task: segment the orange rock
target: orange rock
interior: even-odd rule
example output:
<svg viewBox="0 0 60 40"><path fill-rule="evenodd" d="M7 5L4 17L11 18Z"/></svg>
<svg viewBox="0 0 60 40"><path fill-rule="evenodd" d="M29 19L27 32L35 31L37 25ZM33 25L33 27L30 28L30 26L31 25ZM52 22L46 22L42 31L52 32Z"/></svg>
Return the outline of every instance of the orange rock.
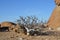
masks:
<svg viewBox="0 0 60 40"><path fill-rule="evenodd" d="M60 0L55 0L56 5L60 5Z"/></svg>
<svg viewBox="0 0 60 40"><path fill-rule="evenodd" d="M52 14L47 24L48 24L49 27L53 28L57 29L56 28L60 27L60 6L58 5L57 5L52 13ZM60 3L60 0L54 0L58 3Z"/></svg>
<svg viewBox="0 0 60 40"><path fill-rule="evenodd" d="M12 22L2 22L1 24L1 28L6 27L10 28L9 29L9 31L14 29L16 26L16 24Z"/></svg>
<svg viewBox="0 0 60 40"><path fill-rule="evenodd" d="M16 24L12 22L2 22L1 25L1 27L10 27L14 25L15 27L16 25Z"/></svg>

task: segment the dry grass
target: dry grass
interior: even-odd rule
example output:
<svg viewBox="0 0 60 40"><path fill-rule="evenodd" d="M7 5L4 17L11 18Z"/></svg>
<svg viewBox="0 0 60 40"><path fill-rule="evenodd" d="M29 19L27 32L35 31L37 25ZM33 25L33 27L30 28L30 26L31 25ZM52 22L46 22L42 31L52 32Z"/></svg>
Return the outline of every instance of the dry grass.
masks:
<svg viewBox="0 0 60 40"><path fill-rule="evenodd" d="M0 40L23 40L21 39L26 40L60 40L60 31L59 33L57 32L53 35L54 34L50 35L46 35L34 36L28 36L21 33L20 34L13 32L0 32Z"/></svg>

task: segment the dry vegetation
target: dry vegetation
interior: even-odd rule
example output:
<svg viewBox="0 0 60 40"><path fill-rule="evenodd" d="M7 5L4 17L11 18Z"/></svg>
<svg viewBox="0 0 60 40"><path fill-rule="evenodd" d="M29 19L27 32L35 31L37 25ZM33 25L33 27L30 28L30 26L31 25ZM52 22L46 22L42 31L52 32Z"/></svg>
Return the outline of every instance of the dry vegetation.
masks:
<svg viewBox="0 0 60 40"><path fill-rule="evenodd" d="M55 35L39 35L39 36L27 36L27 35L21 34L22 33L18 34L14 32L0 32L0 40L60 40L60 35L57 35L55 34ZM58 33L57 34L58 34Z"/></svg>
<svg viewBox="0 0 60 40"><path fill-rule="evenodd" d="M58 26L60 27L60 10L59 9L60 9L60 1L59 0L55 0L56 3L57 5L51 17L50 18L49 22L48 22L48 25L46 25L47 24L46 20L45 22L42 21L41 20L38 20L38 18L34 16L27 16L27 17L22 17L22 16L20 16L20 19L17 20L17 23L12 23L12 22L3 22L0 24L0 40L60 40L60 28L59 31L57 31L51 28L50 27L53 27L54 28L54 27L56 28ZM58 13L59 16L56 16L56 15ZM53 25L49 27L48 25ZM55 19L55 16L57 19ZM54 14L54 13L56 13ZM56 25L58 25L56 26ZM55 20L54 19L55 19ZM55 27L56 26L56 27Z"/></svg>
<svg viewBox="0 0 60 40"><path fill-rule="evenodd" d="M17 20L17 23L14 23L15 24L15 27L12 26L10 26L14 24L11 24L11 22L6 22L2 24L2 26L0 26L0 40L60 40L60 32L57 31L51 30L47 27L46 22L43 22L43 21L38 21L38 19L34 16L33 17L27 16L27 17L20 17L20 19ZM5 30L5 28L2 27L9 27ZM26 28L28 28L28 30L31 30L28 32ZM1 31L1 28L4 29L3 31ZM28 36L27 33L31 33ZM12 31L5 31L8 30L8 29ZM13 27L13 30L11 29L11 27ZM7 25L7 23L10 23ZM5 24L3 25L3 24ZM27 27L25 28L25 27ZM15 30L17 30L15 31ZM11 25L10 24L11 24ZM17 25L18 24L18 25ZM9 28L10 28L10 29ZM14 31L13 30L14 30Z"/></svg>

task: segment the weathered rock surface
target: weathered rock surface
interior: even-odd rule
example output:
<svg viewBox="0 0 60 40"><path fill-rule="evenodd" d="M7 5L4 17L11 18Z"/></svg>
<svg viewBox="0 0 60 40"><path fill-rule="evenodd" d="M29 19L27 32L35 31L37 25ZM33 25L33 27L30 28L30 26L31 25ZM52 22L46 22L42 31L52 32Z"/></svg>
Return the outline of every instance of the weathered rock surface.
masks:
<svg viewBox="0 0 60 40"><path fill-rule="evenodd" d="M60 0L55 0L56 5L60 6Z"/></svg>
<svg viewBox="0 0 60 40"><path fill-rule="evenodd" d="M51 28L57 28L60 27L60 5L59 5L60 4L60 0L55 0L55 1L57 5L56 5L55 9L53 11L51 16L50 19L49 18L48 25L49 27L51 27ZM59 3L59 4L58 4Z"/></svg>
<svg viewBox="0 0 60 40"><path fill-rule="evenodd" d="M2 30L3 31L7 30L12 31L17 31L18 29L18 25L12 22L2 22L0 25L0 32Z"/></svg>
<svg viewBox="0 0 60 40"><path fill-rule="evenodd" d="M12 22L2 22L1 25L1 27L7 27L16 26L16 24Z"/></svg>

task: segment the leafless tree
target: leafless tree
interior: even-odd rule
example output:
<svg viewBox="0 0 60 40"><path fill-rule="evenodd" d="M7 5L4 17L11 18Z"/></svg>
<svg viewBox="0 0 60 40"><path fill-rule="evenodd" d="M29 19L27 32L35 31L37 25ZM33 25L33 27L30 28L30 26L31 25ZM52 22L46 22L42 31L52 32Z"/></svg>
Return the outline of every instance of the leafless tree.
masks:
<svg viewBox="0 0 60 40"><path fill-rule="evenodd" d="M29 31L32 31L33 29L38 29L38 31L42 30L42 28L45 28L44 24L46 24L46 21L44 22L38 19L36 16L26 16L26 17L20 16L20 19L17 20L17 22L20 26L22 26L22 28L26 29L28 31L27 29L29 29ZM31 28L32 30L30 30ZM27 29L26 28L27 28Z"/></svg>
<svg viewBox="0 0 60 40"><path fill-rule="evenodd" d="M26 17L20 16L20 19L17 20L18 24L21 25L31 28L33 28L37 26L40 27L38 26L42 25L46 24L46 20L44 23L41 19L40 21L36 16L28 16Z"/></svg>

